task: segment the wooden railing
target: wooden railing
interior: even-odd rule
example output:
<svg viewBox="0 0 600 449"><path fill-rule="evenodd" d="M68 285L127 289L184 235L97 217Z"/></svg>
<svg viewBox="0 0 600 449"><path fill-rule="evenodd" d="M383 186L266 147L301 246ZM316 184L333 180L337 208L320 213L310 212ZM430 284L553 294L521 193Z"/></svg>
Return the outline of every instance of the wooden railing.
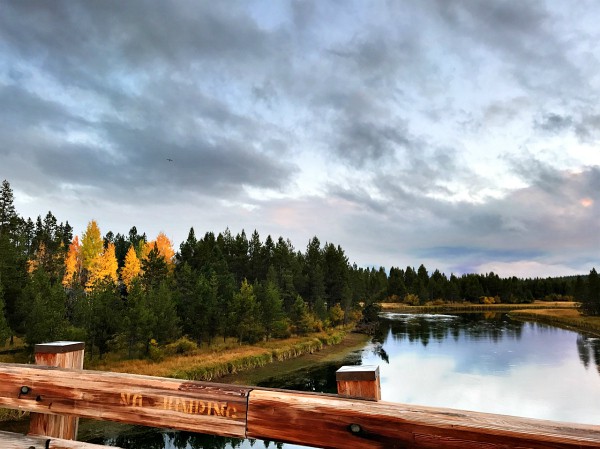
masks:
<svg viewBox="0 0 600 449"><path fill-rule="evenodd" d="M474 448L496 449L523 448L600 448L600 426L554 422L484 413L408 405L379 401L379 377L377 368L346 368L338 374L338 390L349 396L367 396L371 399L349 398L333 395L266 389L116 373L13 364L0 364L0 406L60 417L81 417L235 437L271 440L325 448ZM89 448L94 445L65 446L59 438L55 444L40 447ZM0 447L29 447L4 444L7 437L0 433ZM50 429L38 423L32 431L38 434Z"/></svg>

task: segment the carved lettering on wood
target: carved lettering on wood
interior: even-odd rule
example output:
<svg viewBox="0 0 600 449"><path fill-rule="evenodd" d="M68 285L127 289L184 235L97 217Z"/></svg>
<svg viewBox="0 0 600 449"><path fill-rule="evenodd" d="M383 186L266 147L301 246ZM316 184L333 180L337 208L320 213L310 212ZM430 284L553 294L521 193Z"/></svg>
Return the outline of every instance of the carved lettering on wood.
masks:
<svg viewBox="0 0 600 449"><path fill-rule="evenodd" d="M141 407L156 408L164 410L169 410L186 414L213 416L219 416L232 419L238 419L238 411L236 407L230 405L226 402L215 402L171 396L162 396L157 399L145 401L143 395L121 392L120 395L120 405L130 407Z"/></svg>

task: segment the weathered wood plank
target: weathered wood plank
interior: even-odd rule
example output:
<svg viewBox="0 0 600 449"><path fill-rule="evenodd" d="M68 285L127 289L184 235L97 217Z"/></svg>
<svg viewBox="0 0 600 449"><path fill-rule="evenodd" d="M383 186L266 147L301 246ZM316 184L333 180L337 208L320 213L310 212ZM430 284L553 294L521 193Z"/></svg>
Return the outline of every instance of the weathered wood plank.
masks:
<svg viewBox="0 0 600 449"><path fill-rule="evenodd" d="M216 434L225 436L244 437L245 433L248 389L234 386L116 373L71 370L23 365L0 364L0 406L42 413L68 415L150 426ZM22 387L27 387L27 394L22 393Z"/></svg>
<svg viewBox="0 0 600 449"><path fill-rule="evenodd" d="M35 345L35 364L42 366L49 366L73 369L83 369L84 357L84 348L85 346L83 342L60 341ZM51 415L47 414L31 413L30 420L30 434L39 435L64 439L75 440L77 436L79 418L70 416Z"/></svg>
<svg viewBox="0 0 600 449"><path fill-rule="evenodd" d="M22 365L0 364L0 406L42 413L61 414L229 436L259 438L326 448L398 448L539 449L544 448L565 449L600 448L600 426L579 425L481 413L342 398L332 395L321 395L296 392L252 389L234 386L104 372L68 370Z"/></svg>
<svg viewBox="0 0 600 449"><path fill-rule="evenodd" d="M248 413L248 437L293 443L325 448L351 448L358 449L383 448L447 448L496 449L523 448L540 449L545 448L566 449L600 448L600 426L579 425L455 410L412 406L383 402L372 402L276 391L254 390L249 394Z"/></svg>
<svg viewBox="0 0 600 449"><path fill-rule="evenodd" d="M15 433L0 431L0 447L3 449L109 449L108 446L99 445L75 441L39 436L27 436ZM117 447L111 446L110 449L120 449Z"/></svg>
<svg viewBox="0 0 600 449"><path fill-rule="evenodd" d="M372 365L362 365L360 366L344 366L337 370L336 375L337 388L339 396L352 398L367 399L377 401L381 401L381 393L379 367Z"/></svg>

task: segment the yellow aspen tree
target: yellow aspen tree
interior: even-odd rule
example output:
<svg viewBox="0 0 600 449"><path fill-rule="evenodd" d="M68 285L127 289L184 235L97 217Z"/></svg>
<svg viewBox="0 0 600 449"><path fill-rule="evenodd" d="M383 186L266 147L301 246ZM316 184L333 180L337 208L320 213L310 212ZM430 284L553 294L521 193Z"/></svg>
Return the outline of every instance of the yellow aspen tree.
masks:
<svg viewBox="0 0 600 449"><path fill-rule="evenodd" d="M92 263L98 256L102 254L104 246L104 243L98 226L95 220L93 220L88 223L86 230L82 236L81 248L82 258L82 268L89 270Z"/></svg>
<svg viewBox="0 0 600 449"><path fill-rule="evenodd" d="M130 286L135 278L140 275L141 271L141 265L140 261L137 256L135 249L132 244L129 248L124 261L124 265L121 270L121 278L123 282L129 291Z"/></svg>
<svg viewBox="0 0 600 449"><path fill-rule="evenodd" d="M144 256L144 259L146 259L151 250L156 246L160 255L165 259L167 265L170 270L174 267L174 258L175 252L171 240L162 232L160 232L155 240L147 243L144 248L143 252Z"/></svg>
<svg viewBox="0 0 600 449"><path fill-rule="evenodd" d="M64 287L72 287L74 283L79 280L82 266L81 253L81 246L79 242L78 236L75 236L69 247L65 260L65 271L62 282Z"/></svg>
<svg viewBox="0 0 600 449"><path fill-rule="evenodd" d="M86 285L86 291L90 291L94 289L95 285L102 281L110 281L114 283L118 282L117 270L118 272L118 264L115 253L115 246L113 243L109 243L106 249L99 255L91 261L89 269L88 278Z"/></svg>

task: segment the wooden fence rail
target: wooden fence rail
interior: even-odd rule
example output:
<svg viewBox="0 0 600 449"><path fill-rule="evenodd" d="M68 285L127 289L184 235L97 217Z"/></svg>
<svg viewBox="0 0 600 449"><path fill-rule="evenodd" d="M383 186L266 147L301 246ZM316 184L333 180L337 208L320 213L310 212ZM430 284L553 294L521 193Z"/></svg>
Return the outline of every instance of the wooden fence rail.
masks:
<svg viewBox="0 0 600 449"><path fill-rule="evenodd" d="M600 426L553 422L474 412L407 405L373 400L364 400L321 394L274 390L116 373L0 363L0 406L39 413L88 418L236 437L247 437L279 441L326 448L468 448L472 449L547 448L567 449L600 448Z"/></svg>
<svg viewBox="0 0 600 449"><path fill-rule="evenodd" d="M9 432L0 431L0 447L3 449L107 449L110 447L76 441L55 438L51 438L43 436L22 435ZM118 449L120 448L112 447L109 449Z"/></svg>

